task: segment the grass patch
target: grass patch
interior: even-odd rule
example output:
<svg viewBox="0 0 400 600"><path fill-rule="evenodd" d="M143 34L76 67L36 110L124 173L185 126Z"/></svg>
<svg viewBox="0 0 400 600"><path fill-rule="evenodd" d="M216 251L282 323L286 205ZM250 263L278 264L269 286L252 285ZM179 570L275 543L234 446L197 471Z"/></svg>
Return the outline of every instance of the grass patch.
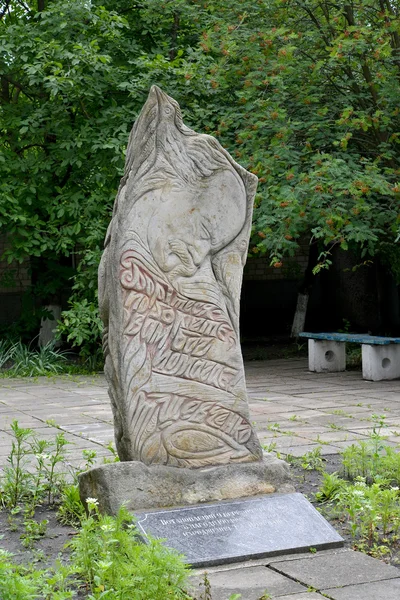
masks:
<svg viewBox="0 0 400 600"><path fill-rule="evenodd" d="M0 377L5 378L28 377L51 376L64 374L79 375L89 375L102 370L103 366L102 352L97 352L84 360L74 360L73 355L69 352L55 347L55 343L53 342L41 347L34 348L19 341L14 342L6 339L0 340Z"/></svg>

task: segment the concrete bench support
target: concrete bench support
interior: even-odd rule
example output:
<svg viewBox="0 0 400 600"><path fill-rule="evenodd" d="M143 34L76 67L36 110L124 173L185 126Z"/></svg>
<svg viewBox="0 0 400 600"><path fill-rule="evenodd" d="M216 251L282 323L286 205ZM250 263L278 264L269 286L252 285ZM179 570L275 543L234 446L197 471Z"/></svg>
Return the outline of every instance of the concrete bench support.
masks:
<svg viewBox="0 0 400 600"><path fill-rule="evenodd" d="M362 364L363 378L367 380L378 381L388 379L388 380L400 378L400 344L394 344L379 346L366 344L362 344Z"/></svg>
<svg viewBox="0 0 400 600"><path fill-rule="evenodd" d="M308 339L309 365L309 370L315 372L332 372L345 371L346 365L346 345L344 342L340 342L328 340L320 340Z"/></svg>

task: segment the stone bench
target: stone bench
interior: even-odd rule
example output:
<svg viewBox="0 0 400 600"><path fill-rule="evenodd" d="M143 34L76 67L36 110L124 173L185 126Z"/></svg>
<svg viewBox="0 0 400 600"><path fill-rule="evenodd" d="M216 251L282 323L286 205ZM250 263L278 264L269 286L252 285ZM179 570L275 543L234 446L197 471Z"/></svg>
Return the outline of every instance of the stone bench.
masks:
<svg viewBox="0 0 400 600"><path fill-rule="evenodd" d="M364 379L375 381L400 378L400 338L381 337L364 334L324 333L317 333L301 332L299 337L308 339L309 361L309 370L315 372L333 372L344 371L346 367L346 342L362 344L362 371Z"/></svg>

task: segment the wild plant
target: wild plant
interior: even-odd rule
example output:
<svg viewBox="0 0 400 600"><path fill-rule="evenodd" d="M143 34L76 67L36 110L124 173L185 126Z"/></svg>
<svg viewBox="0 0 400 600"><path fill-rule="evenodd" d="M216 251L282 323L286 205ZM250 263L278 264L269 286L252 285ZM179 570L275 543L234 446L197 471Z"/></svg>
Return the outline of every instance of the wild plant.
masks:
<svg viewBox="0 0 400 600"><path fill-rule="evenodd" d="M11 362L13 353L13 344L10 340L6 339L2 339L1 341L0 339L0 369L1 369L7 366L7 364Z"/></svg>
<svg viewBox="0 0 400 600"><path fill-rule="evenodd" d="M323 471L324 467L324 459L321 453L321 447L319 446L314 449L298 457L291 455L286 455L286 461L295 466L301 467L304 471L315 470L319 471Z"/></svg>
<svg viewBox="0 0 400 600"><path fill-rule="evenodd" d="M80 499L79 488L77 484L71 484L63 487L60 497L60 504L57 513L57 518L62 524L77 527L80 525L81 521L85 514L85 509Z"/></svg>
<svg viewBox="0 0 400 600"><path fill-rule="evenodd" d="M337 498L337 509L340 513L348 515L350 530L353 538L365 543L370 547L376 542L386 538L389 533L397 535L399 527L400 509L399 499L400 499L398 487L386 488L377 483L368 486L363 478L357 478L354 485L349 484L342 488Z"/></svg>
<svg viewBox="0 0 400 600"><path fill-rule="evenodd" d="M205 589L201 589L201 593L197 600L212 600L211 588L211 584L207 572L204 572L200 586Z"/></svg>
<svg viewBox="0 0 400 600"><path fill-rule="evenodd" d="M97 500L87 498L88 515L82 519L80 530L70 543L72 550L72 560L77 574L87 585L89 594L88 598L95 600L102 598L107 594L116 600L121 600L129 597L132 600L164 600L168 597L180 600L189 598L185 588L188 571L178 554L162 545L158 540L148 539L146 545L139 541L137 531L130 514L122 506L116 517L104 516L99 513Z"/></svg>
<svg viewBox="0 0 400 600"><path fill-rule="evenodd" d="M358 477L364 477L368 483L378 482L382 483L385 481L394 485L400 484L400 454L393 448L385 444L385 438L381 435L380 431L374 429L368 440L359 442L348 447L342 452L342 459L343 473L344 477L350 480L354 480Z"/></svg>
<svg viewBox="0 0 400 600"><path fill-rule="evenodd" d="M315 495L316 500L321 503L325 502L329 502L333 501L337 499L340 491L346 483L343 479L340 478L336 472L331 474L324 472L322 474L322 482L320 486L319 490Z"/></svg>
<svg viewBox="0 0 400 600"><path fill-rule="evenodd" d="M385 446L384 450L384 454L380 457L380 470L385 474L386 478L396 485L400 485L400 453L394 448L390 446Z"/></svg>
<svg viewBox="0 0 400 600"><path fill-rule="evenodd" d="M342 465L344 477L350 480L354 480L358 477L363 477L372 480L374 475L374 466L375 462L373 459L373 451L370 444L366 441L361 441L357 444L353 444L347 447L342 453Z"/></svg>
<svg viewBox="0 0 400 600"><path fill-rule="evenodd" d="M82 451L82 455L85 460L85 463L82 469L79 469L78 472L83 472L91 468L94 464L97 457L97 453L95 450L89 449L85 449Z"/></svg>
<svg viewBox="0 0 400 600"><path fill-rule="evenodd" d="M269 444L265 445L262 446L263 450L268 453L271 453L275 451L277 447L277 443L275 442L270 442Z"/></svg>
<svg viewBox="0 0 400 600"><path fill-rule="evenodd" d="M30 600L38 597L38 587L30 575L28 575L25 568L12 563L12 555L4 550L0 549L0 598L3 600Z"/></svg>
<svg viewBox="0 0 400 600"><path fill-rule="evenodd" d="M51 453L46 456L44 463L44 468L47 479L48 505L54 503L55 496L60 493L60 491L65 483L64 477L64 473L56 472L56 468L58 464L65 461L65 454L66 446L70 443L65 437L65 433L60 433L55 436L55 440L52 446Z"/></svg>
<svg viewBox="0 0 400 600"><path fill-rule="evenodd" d="M16 342L12 343L3 340L0 344L0 368L4 368L9 362L9 368L1 373L6 377L33 377L58 374L64 372L66 365L68 352L57 349L53 341L48 344L37 349L31 349L31 346L25 344L20 340Z"/></svg>
<svg viewBox="0 0 400 600"><path fill-rule="evenodd" d="M53 503L65 484L65 473L57 469L57 465L65 462L65 448L68 443L63 432L56 435L54 441L48 440L40 440L35 437L32 429L19 427L18 421L14 420L11 425L11 430L13 437L11 452L7 459L8 465L5 467L0 489L0 501L3 506L9 508L16 507L18 503L27 502L33 515L36 506L42 501L46 493L48 505Z"/></svg>
<svg viewBox="0 0 400 600"><path fill-rule="evenodd" d="M104 457L103 460L103 464L107 464L112 463L119 462L120 460L116 450L112 442L108 442L110 443L105 447L110 451L111 455L110 457Z"/></svg>
<svg viewBox="0 0 400 600"><path fill-rule="evenodd" d="M42 499L46 489L44 478L45 468L46 468L45 463L47 456L49 456L46 452L50 447L52 443L48 440L39 440L33 439L31 443L31 451L36 460L35 469L33 476L33 488L31 502L33 512L37 505Z"/></svg>
<svg viewBox="0 0 400 600"><path fill-rule="evenodd" d="M0 494L1 503L6 507L14 507L31 493L32 487L32 475L27 471L26 467L31 453L31 449L29 441L33 433L32 429L19 427L17 419L11 423L11 428L14 438L12 442L11 452L7 458L8 465L5 467Z"/></svg>
<svg viewBox="0 0 400 600"><path fill-rule="evenodd" d="M323 471L324 467L324 460L321 453L321 447L319 446L314 449L304 454L301 458L300 464L303 469L308 470L312 470Z"/></svg>
<svg viewBox="0 0 400 600"><path fill-rule="evenodd" d="M77 582L74 578L73 566L64 564L59 560L56 561L55 568L47 570L42 569L38 569L36 565L31 564L27 565L15 564L12 559L13 555L0 548L0 596L1 600L35 600L39 598L45 598L49 600L68 600L76 597L76 592Z"/></svg>
<svg viewBox="0 0 400 600"><path fill-rule="evenodd" d="M24 531L20 537L22 541L22 545L27 548L34 548L35 542L45 535L47 531L48 520L44 519L39 522L33 519L28 518L23 522L24 527Z"/></svg>

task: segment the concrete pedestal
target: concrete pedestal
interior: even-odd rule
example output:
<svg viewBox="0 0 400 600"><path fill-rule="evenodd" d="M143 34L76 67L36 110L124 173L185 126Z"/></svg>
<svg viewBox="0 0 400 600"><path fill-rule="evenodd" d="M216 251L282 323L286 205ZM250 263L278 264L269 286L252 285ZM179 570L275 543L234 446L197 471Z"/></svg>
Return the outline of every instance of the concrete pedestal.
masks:
<svg viewBox="0 0 400 600"><path fill-rule="evenodd" d="M363 377L364 379L373 381L388 380L400 378L400 345L394 344L379 346L364 344L362 346L362 363Z"/></svg>
<svg viewBox="0 0 400 600"><path fill-rule="evenodd" d="M313 372L333 372L344 371L346 367L346 350L345 343L328 340L319 340L309 339L308 343L309 357L309 370Z"/></svg>

